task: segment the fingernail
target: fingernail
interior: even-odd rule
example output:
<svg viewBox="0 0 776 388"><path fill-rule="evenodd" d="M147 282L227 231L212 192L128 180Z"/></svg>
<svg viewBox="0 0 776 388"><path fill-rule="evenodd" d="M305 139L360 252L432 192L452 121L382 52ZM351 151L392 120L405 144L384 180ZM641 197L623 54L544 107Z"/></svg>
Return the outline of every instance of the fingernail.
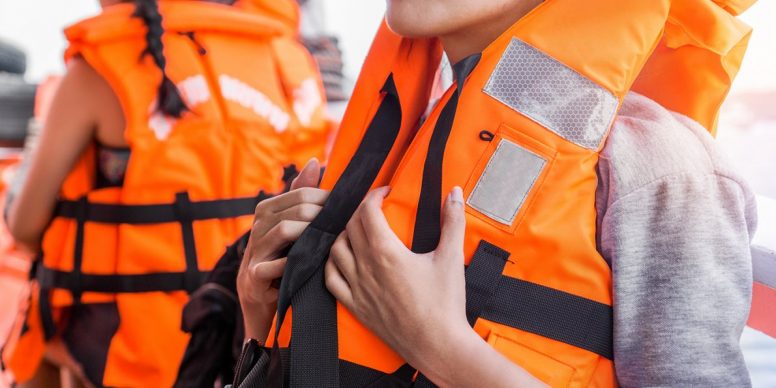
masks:
<svg viewBox="0 0 776 388"><path fill-rule="evenodd" d="M450 195L451 199L455 204L459 205L463 205L463 195L462 190L459 186L455 186L452 190Z"/></svg>

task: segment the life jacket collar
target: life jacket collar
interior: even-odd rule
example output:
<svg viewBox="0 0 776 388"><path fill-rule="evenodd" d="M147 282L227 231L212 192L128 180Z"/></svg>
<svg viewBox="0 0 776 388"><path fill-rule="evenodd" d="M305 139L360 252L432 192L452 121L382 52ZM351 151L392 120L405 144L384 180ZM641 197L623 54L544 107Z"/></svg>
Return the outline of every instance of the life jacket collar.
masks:
<svg viewBox="0 0 776 388"><path fill-rule="evenodd" d="M463 88L465 81L479 63L482 57L482 53L477 53L468 56L458 62L452 66L453 73L459 90Z"/></svg>
<svg viewBox="0 0 776 388"><path fill-rule="evenodd" d="M214 3L202 2L161 1L159 5L165 31L174 32L207 31L227 34L249 36L265 39L281 35L287 32L288 28L285 24L263 14L247 12L241 9ZM98 43L141 36L145 34L145 27L141 19L132 16L136 7L132 4L118 4L106 8L100 15L80 22L65 29L65 34L69 41L81 41L93 43Z"/></svg>

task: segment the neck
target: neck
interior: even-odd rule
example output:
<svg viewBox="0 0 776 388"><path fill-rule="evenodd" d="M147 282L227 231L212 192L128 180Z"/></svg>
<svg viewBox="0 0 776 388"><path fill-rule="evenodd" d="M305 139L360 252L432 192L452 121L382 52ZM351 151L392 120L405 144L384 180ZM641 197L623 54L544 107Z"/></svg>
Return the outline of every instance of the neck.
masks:
<svg viewBox="0 0 776 388"><path fill-rule="evenodd" d="M473 54L482 52L489 44L495 40L509 28L544 0L518 0L515 5L509 7L496 14L499 16L469 25L463 27L449 33L439 36L446 54L451 64L454 64L467 57Z"/></svg>

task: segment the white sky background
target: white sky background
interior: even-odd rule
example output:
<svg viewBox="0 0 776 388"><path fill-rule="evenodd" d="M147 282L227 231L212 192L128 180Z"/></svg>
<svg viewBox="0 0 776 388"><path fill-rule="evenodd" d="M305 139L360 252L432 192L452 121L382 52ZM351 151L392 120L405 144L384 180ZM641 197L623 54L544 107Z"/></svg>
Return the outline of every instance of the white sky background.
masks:
<svg viewBox="0 0 776 388"><path fill-rule="evenodd" d="M49 74L63 72L62 55L65 45L61 31L66 25L98 12L97 0L0 0L0 39L9 40L23 47L28 52L28 80L37 81ZM383 0L324 0L327 28L340 37L346 57L346 70L351 79L356 76L382 16L385 5ZM744 65L736 83L736 88L740 90L761 89L776 89L776 0L761 0L741 17L756 28Z"/></svg>

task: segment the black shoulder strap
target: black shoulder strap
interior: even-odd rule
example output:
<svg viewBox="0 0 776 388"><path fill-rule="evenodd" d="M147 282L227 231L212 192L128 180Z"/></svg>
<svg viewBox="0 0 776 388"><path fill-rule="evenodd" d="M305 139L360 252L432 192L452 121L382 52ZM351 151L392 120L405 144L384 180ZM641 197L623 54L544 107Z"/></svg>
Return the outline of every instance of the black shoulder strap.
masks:
<svg viewBox="0 0 776 388"><path fill-rule="evenodd" d="M357 150L334 187L321 211L291 248L279 291L277 320L269 372L269 387L282 387L284 383L283 368L279 354L278 335L289 307L293 305L292 338L290 345L290 362L289 383L291 387L339 387L339 371L336 302L324 285L323 264L336 238L346 225L375 180L397 137L401 126L401 109L393 75L389 75L382 89L384 97Z"/></svg>

